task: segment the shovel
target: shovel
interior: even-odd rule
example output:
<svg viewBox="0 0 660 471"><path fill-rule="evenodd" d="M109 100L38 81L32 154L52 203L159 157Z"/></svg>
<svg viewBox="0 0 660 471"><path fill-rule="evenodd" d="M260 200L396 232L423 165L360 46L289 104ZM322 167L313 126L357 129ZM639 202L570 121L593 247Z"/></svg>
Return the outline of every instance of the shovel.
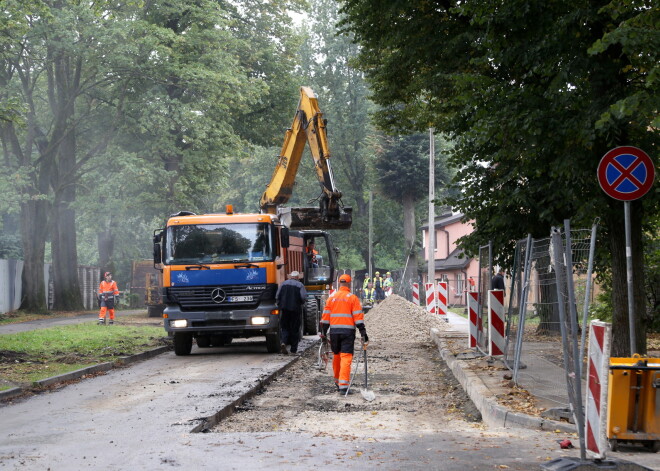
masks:
<svg viewBox="0 0 660 471"><path fill-rule="evenodd" d="M375 400L375 392L368 390L368 373L367 350L367 346L363 341L362 346L364 358L364 364L365 370L364 374L365 378L365 383L364 387L361 391L361 394L364 399L369 402Z"/></svg>

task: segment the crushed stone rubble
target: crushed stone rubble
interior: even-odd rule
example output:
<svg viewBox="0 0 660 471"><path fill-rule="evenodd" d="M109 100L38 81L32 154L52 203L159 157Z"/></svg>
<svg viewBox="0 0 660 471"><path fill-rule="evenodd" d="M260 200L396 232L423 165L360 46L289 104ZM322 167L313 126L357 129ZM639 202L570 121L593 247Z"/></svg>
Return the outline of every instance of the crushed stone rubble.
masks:
<svg viewBox="0 0 660 471"><path fill-rule="evenodd" d="M430 329L447 330L447 323L397 295L391 295L364 315L370 342L368 347L369 367L369 389L375 393L376 400L367 403L361 396L360 391L364 384L364 369L358 334L353 366L354 376L354 394L348 397L337 395L332 377L332 366L318 367L318 346L313 346L304 353L299 361L266 387L262 393L240 406L237 413L222 421L214 429L215 433L237 432L300 431L319 433L327 428L348 431L355 427L360 427L376 414L380 424L390 424L389 430L406 430L409 424L412 430L438 431L452 420L479 422L481 416L439 355L437 347L430 339ZM328 416L327 412L336 412L338 416ZM332 420L334 425L329 428L327 420Z"/></svg>
<svg viewBox="0 0 660 471"><path fill-rule="evenodd" d="M370 339L390 338L393 334L403 339L413 339L417 341L425 341L429 339L430 328L436 328L443 331L448 328L447 323L436 315L429 314L423 307L417 306L399 295L393 294L365 314L365 323Z"/></svg>

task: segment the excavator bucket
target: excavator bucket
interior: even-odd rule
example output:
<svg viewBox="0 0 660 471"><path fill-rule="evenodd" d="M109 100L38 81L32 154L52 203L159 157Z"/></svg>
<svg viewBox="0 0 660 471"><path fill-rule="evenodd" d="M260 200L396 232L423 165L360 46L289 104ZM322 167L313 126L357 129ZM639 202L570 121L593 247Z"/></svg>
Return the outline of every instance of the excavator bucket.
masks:
<svg viewBox="0 0 660 471"><path fill-rule="evenodd" d="M339 229L349 229L352 224L352 207L345 207L339 210L339 214L334 215L330 214L323 214L319 208L315 207L294 207L292 208L280 208L279 214L285 226L293 230L309 230L316 229L320 230Z"/></svg>

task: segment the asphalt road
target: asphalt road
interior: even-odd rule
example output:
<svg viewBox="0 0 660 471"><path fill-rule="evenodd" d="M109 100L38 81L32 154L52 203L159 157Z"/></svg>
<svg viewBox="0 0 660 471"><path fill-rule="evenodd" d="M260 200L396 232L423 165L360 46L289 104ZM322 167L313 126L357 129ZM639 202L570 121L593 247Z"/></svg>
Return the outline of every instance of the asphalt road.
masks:
<svg viewBox="0 0 660 471"><path fill-rule="evenodd" d="M266 354L264 343L251 342L244 345L220 349L194 349L190 357L178 357L171 353L71 385L0 408L0 469L99 470L157 470L174 468L228 470L264 469L277 470L329 469L335 463L349 469L443 469L452 470L475 469L495 469L487 462L508 462L510 469L530 469L529 464L537 462L543 450L527 456L518 447L511 449L511 441L523 436L508 433L485 439L483 429L473 427L458 431L453 425L446 435L407 431L395 432L387 439L368 439L350 440L332 435L282 432L262 433L190 433L201 420L217 412L260 380L293 360L291 356ZM540 434L525 432L529 443L519 445L531 452L537 446ZM510 465L520 461L521 468Z"/></svg>
<svg viewBox="0 0 660 471"><path fill-rule="evenodd" d="M566 437L562 434L520 429L494 429L452 418L444 411L452 405L430 395L425 415L407 409L359 410L360 395L354 396L343 410L335 408L314 418L316 425L305 429L283 426L293 418L282 415L281 426L274 425L271 430L197 433L191 431L265 379L295 361L293 356L266 354L265 343L251 340L222 348L198 349L195 345L192 356L178 357L171 352L45 393L0 406L0 470L161 470L166 469L253 470L266 469L274 471L342 469L391 471L433 470L454 471L504 469L521 471L539 469L542 463L561 456L577 456L576 450L560 450L557 441ZM309 336L304 343L310 347L313 338ZM356 411L364 418L355 420ZM421 421L422 415L433 420Z"/></svg>
<svg viewBox="0 0 660 471"><path fill-rule="evenodd" d="M251 342L244 345L218 349L194 350L190 357L177 357L171 352L126 368L114 369L106 374L11 404L0 407L0 469L46 469L55 470L96 469L163 469L169 463L187 464L189 458L198 463L209 452L196 434L189 433L203 418L213 415L260 380L287 364L293 358L265 353L265 343Z"/></svg>

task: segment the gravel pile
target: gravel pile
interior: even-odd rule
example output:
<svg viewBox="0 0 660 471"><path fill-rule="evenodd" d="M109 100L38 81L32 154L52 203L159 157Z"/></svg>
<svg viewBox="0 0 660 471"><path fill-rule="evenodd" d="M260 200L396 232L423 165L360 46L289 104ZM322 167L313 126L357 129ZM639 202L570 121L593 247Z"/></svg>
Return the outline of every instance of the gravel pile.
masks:
<svg viewBox="0 0 660 471"><path fill-rule="evenodd" d="M436 315L429 315L424 308L417 306L398 295L392 294L379 304L378 304L365 315L365 323L370 340L388 338L394 335L400 338L418 341L424 341L429 339L429 332L432 327L442 330L447 329L447 323Z"/></svg>

